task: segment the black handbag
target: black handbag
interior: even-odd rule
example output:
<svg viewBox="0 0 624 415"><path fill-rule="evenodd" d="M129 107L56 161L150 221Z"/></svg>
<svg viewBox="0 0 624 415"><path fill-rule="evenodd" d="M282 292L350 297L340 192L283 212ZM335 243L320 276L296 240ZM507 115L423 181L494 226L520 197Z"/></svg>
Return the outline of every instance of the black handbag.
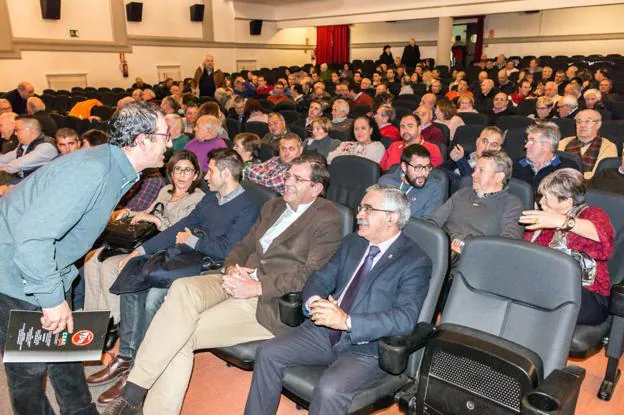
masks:
<svg viewBox="0 0 624 415"><path fill-rule="evenodd" d="M139 256L129 261L120 273L117 279L110 288L110 292L117 295L142 291L151 288L168 288L176 279L193 276L200 275L223 267L223 261L218 261L185 245L179 244L164 250L159 251L150 256Z"/></svg>
<svg viewBox="0 0 624 415"><path fill-rule="evenodd" d="M100 238L104 247L98 256L98 260L101 262L110 257L122 254L128 254L147 240L159 233L158 229L155 224L148 222L139 222L135 224L130 224L131 218L128 217L109 223ZM158 213L163 214L164 210L164 205L160 202L155 205L150 214Z"/></svg>

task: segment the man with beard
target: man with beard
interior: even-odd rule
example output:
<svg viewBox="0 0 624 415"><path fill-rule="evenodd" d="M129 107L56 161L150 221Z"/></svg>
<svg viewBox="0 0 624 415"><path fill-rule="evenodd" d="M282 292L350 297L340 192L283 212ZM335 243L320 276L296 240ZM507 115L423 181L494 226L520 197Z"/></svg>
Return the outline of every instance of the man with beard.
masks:
<svg viewBox="0 0 624 415"><path fill-rule="evenodd" d="M430 172L432 168L430 160L430 152L423 146L419 144L413 144L406 147L403 151L401 158L400 168L396 168L379 179L378 184L383 185L388 185L397 188L405 193L410 204L411 212L411 217L418 219L425 220L429 218L443 203L443 189L442 182L437 178L428 178Z"/></svg>

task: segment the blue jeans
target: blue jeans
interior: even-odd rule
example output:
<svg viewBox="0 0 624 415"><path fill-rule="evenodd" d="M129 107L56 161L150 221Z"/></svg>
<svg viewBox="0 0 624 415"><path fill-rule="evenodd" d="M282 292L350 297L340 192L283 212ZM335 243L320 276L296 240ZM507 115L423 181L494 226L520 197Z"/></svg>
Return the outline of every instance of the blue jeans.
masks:
<svg viewBox="0 0 624 415"><path fill-rule="evenodd" d="M13 409L15 415L27 415L54 414L45 395L45 379L47 374L53 386L62 414L67 415L85 415L98 414L88 388L82 363L76 362L69 363L4 363L9 393ZM0 350L4 350L6 340L10 309L40 311L41 308L26 302L5 295L0 293Z"/></svg>
<svg viewBox="0 0 624 415"><path fill-rule="evenodd" d="M145 334L152 320L162 304L169 288L150 288L150 289L134 293L121 294L120 311L120 326L119 330L120 342L119 356L129 360L134 359Z"/></svg>

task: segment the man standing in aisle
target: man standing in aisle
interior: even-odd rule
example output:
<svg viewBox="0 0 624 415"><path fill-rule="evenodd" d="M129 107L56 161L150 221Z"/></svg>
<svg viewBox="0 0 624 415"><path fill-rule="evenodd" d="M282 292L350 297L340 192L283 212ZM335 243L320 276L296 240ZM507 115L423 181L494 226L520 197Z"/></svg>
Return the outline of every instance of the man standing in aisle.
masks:
<svg viewBox="0 0 624 415"><path fill-rule="evenodd" d="M104 228L115 206L123 195L139 178L139 172L145 169L162 167L164 152L171 145L164 116L156 106L140 103L133 103L116 112L110 122L110 142L88 151L78 151L60 158L35 172L0 200L0 350L4 349L10 310L42 311L41 321L43 329L58 333L64 330L73 331L73 318L67 297L78 270L72 265L87 252ZM67 363L6 363L5 368L13 411L17 415L48 414L49 408L44 389L46 376L51 379L62 414L98 414L85 381L83 365L77 362Z"/></svg>

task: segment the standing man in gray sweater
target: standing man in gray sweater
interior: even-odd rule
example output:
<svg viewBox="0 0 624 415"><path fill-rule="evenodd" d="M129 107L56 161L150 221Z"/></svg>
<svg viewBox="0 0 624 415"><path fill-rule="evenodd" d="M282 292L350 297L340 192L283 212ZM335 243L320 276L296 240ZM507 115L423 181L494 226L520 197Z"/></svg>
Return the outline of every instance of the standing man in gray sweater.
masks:
<svg viewBox="0 0 624 415"><path fill-rule="evenodd" d="M160 109L150 104L132 103L117 111L110 121L110 143L67 155L39 169L0 200L0 349L4 349L10 310L42 311L41 323L43 329L59 333L64 330L73 331L73 316L67 298L77 271L73 264L87 252L104 229L114 208L124 194L139 178L139 172L148 168L157 168L163 166L164 152L172 144L164 117ZM5 368L13 410L16 415L46 414L49 407L44 390L46 374L52 381L62 414L98 414L88 389L82 363L6 363Z"/></svg>
<svg viewBox="0 0 624 415"><path fill-rule="evenodd" d="M460 254L466 241L475 236L497 236L517 239L521 239L523 235L523 228L518 222L523 208L521 200L510 192L506 186L511 177L512 167L512 160L503 152L484 151L478 161L472 174L473 180L472 188L464 188L459 190L432 215L431 221L441 227L449 236L451 240L451 249L455 257Z"/></svg>

